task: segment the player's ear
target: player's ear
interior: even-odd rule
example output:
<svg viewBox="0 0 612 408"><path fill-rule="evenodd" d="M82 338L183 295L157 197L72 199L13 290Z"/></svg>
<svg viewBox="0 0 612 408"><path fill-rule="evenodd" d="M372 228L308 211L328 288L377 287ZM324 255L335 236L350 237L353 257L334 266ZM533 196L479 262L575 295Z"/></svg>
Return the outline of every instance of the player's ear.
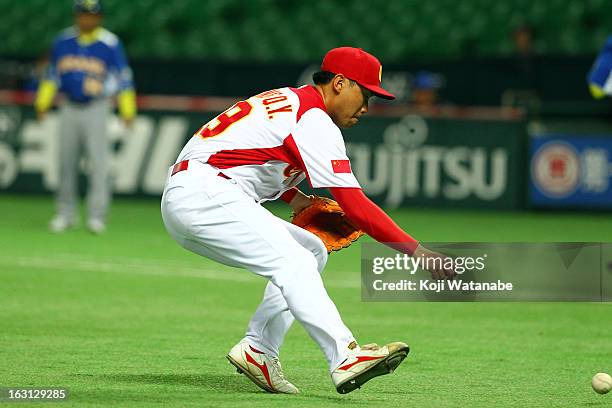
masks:
<svg viewBox="0 0 612 408"><path fill-rule="evenodd" d="M341 74L336 74L332 80L332 87L335 93L338 94L341 92L342 88L346 86L348 83L348 79Z"/></svg>

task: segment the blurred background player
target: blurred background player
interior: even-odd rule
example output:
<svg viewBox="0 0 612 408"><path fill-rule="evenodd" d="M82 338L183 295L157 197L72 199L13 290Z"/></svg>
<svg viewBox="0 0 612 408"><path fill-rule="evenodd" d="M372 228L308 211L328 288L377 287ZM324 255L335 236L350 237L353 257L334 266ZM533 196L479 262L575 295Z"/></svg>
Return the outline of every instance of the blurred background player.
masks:
<svg viewBox="0 0 612 408"><path fill-rule="evenodd" d="M119 112L128 127L136 113L135 93L133 89L132 74L126 59L121 42L116 35L101 27L103 16L102 3L97 0L77 0L74 4L75 25L61 32L53 44L48 75L39 88L35 103L38 119L42 120L51 106L57 89L65 94L66 100L60 111L60 136L59 147L60 177L56 197L56 214L48 225L52 232L62 232L78 223L78 167L81 144L85 145L89 162L88 216L87 227L92 233L100 233L104 231L111 194L109 178L109 142L107 136L107 124L110 113L110 96L118 93Z"/></svg>
<svg viewBox="0 0 612 408"><path fill-rule="evenodd" d="M609 36L604 46L599 53L587 78L591 95L596 99L600 99L607 95L612 95L612 81L611 77L612 67L612 36Z"/></svg>

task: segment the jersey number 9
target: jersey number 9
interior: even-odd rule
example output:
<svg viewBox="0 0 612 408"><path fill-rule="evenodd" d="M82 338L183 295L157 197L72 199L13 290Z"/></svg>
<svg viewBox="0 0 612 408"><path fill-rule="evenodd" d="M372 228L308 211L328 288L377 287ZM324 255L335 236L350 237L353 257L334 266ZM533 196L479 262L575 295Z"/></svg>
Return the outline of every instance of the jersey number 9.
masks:
<svg viewBox="0 0 612 408"><path fill-rule="evenodd" d="M201 128L197 134L203 138L207 138L217 136L223 132L235 123L247 116L251 112L252 108L251 104L246 101L240 101L213 119Z"/></svg>

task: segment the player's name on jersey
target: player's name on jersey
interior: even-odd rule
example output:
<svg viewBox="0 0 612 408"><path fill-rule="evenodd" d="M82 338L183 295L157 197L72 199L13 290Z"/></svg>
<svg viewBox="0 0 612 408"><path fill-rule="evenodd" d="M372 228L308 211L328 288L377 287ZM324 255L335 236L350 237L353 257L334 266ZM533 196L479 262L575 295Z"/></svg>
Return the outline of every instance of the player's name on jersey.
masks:
<svg viewBox="0 0 612 408"><path fill-rule="evenodd" d="M255 98L262 99L263 104L266 108L268 119L273 119L274 115L278 113L286 112L290 113L292 112L292 108L291 104L284 104L284 106L279 107L274 104L276 104L287 101L288 97L284 95L277 89L273 90L267 91L255 96Z"/></svg>
<svg viewBox="0 0 612 408"><path fill-rule="evenodd" d="M97 75L103 75L106 71L106 67L103 60L95 57L91 57L68 55L63 57L58 61L57 66L58 73L75 72L84 72Z"/></svg>
<svg viewBox="0 0 612 408"><path fill-rule="evenodd" d="M407 279L391 282L386 282L382 280L374 280L371 285L375 291L401 291L438 293L448 291L466 291L477 292L500 291L513 291L513 283L499 280L491 282L481 282L470 280L443 280L423 279L416 281L408 280Z"/></svg>

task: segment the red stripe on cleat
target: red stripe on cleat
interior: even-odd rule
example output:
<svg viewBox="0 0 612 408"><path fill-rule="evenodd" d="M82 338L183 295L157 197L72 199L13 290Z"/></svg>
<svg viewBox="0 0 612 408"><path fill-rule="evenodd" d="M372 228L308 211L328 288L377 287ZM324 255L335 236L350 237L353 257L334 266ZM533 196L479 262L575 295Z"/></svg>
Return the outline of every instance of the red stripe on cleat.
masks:
<svg viewBox="0 0 612 408"><path fill-rule="evenodd" d="M346 365L339 367L338 366L338 370L343 370L345 371L349 369L355 365L362 362L380 359L386 357L384 356L377 356L379 357L371 356L359 356L356 361Z"/></svg>
<svg viewBox="0 0 612 408"><path fill-rule="evenodd" d="M249 347L251 350L252 351L259 354L263 354L265 353L256 349L250 345L249 346Z"/></svg>
<svg viewBox="0 0 612 408"><path fill-rule="evenodd" d="M246 360L260 369L265 377L268 384L272 390L276 390L275 389L271 383L270 377L269 374L266 363L262 365L256 362L254 358L249 354L245 351Z"/></svg>

